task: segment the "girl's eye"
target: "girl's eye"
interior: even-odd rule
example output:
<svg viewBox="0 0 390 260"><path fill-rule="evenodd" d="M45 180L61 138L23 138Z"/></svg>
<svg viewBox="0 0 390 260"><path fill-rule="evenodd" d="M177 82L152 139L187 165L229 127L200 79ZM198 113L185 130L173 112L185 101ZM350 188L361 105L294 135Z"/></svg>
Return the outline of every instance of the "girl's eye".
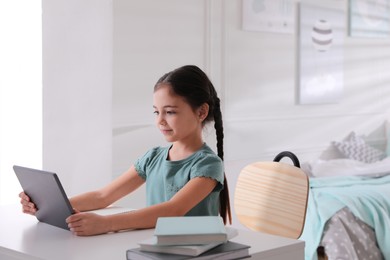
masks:
<svg viewBox="0 0 390 260"><path fill-rule="evenodd" d="M168 115L171 115L176 114L176 111L165 111L164 113ZM157 115L156 116L160 114L158 111L154 111L153 114Z"/></svg>

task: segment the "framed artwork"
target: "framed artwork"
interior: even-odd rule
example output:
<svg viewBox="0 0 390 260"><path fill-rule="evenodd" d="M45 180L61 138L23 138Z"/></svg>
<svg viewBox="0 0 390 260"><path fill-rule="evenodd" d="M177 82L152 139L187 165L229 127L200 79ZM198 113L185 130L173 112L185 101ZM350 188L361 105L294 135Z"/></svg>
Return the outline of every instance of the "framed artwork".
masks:
<svg viewBox="0 0 390 260"><path fill-rule="evenodd" d="M296 7L295 3L291 0L242 0L243 6L242 20L243 24L243 30L252 31L274 32L279 33L294 33L295 27L295 13Z"/></svg>
<svg viewBox="0 0 390 260"><path fill-rule="evenodd" d="M324 8L301 3L300 8L299 28L300 32L298 39L299 67L299 104L316 104L335 103L339 102L342 97L343 89L343 51L345 32L345 14L340 10Z"/></svg>
<svg viewBox="0 0 390 260"><path fill-rule="evenodd" d="M349 36L368 37L390 37L390 0L349 0Z"/></svg>

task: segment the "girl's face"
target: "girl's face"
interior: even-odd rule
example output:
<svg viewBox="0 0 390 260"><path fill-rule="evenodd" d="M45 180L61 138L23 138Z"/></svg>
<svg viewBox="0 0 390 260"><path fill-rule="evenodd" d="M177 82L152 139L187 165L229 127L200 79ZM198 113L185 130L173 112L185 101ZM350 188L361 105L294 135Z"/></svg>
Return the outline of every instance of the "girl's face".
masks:
<svg viewBox="0 0 390 260"><path fill-rule="evenodd" d="M153 102L154 112L156 116L156 124L157 126L168 142L185 141L189 141L200 138L202 133L202 122L205 118L204 108L200 108L195 111L192 108L183 97L177 95L172 92L170 85L166 84L162 84L153 94Z"/></svg>

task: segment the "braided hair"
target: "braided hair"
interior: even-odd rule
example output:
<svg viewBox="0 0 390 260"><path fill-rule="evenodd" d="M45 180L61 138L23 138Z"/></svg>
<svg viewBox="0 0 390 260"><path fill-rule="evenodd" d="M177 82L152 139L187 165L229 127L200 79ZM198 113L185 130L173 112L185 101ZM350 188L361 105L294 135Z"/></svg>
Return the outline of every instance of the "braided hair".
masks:
<svg viewBox="0 0 390 260"><path fill-rule="evenodd" d="M214 121L214 127L216 131L217 143L217 153L221 160L224 161L223 142L224 135L223 130L223 125L220 100L212 83L206 74L199 68L193 65L187 65L176 69L162 76L157 82L154 88L154 92L159 88L160 84L165 83L169 84L175 94L185 98L188 103L194 110L204 104L207 103L209 107L209 112L202 124L204 125L209 122ZM224 221L225 225L227 222L227 218L231 224L231 215L229 195L228 185L225 173L224 176L224 187L219 196L219 212Z"/></svg>

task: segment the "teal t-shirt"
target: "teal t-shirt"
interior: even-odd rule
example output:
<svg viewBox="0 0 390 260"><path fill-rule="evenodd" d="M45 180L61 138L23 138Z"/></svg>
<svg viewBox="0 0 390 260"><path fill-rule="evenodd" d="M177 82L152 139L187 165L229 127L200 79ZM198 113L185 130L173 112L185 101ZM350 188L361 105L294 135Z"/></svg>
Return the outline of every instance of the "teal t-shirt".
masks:
<svg viewBox="0 0 390 260"><path fill-rule="evenodd" d="M168 201L190 180L197 177L208 177L217 181L218 183L214 190L203 200L186 214L188 216L217 216L219 213L219 192L223 189L224 173L223 162L212 150L207 144L204 144L201 149L184 159L176 161L171 161L167 160L170 147L157 147L150 150L142 157L137 160L135 164L135 168L139 176L146 180L146 201L148 206Z"/></svg>

